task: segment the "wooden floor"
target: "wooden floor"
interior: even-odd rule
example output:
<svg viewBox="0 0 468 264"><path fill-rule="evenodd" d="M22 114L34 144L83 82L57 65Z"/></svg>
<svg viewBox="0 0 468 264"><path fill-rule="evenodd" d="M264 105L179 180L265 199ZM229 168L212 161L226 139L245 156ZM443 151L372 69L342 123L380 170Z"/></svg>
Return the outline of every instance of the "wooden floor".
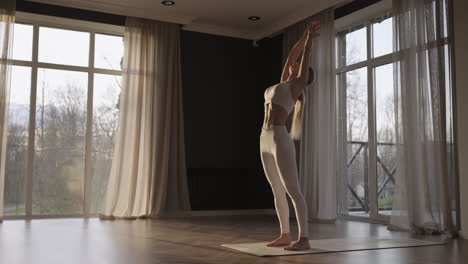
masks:
<svg viewBox="0 0 468 264"><path fill-rule="evenodd" d="M4 221L0 226L0 263L9 264L52 264L57 263L70 264L74 263L87 264L113 264L128 263L132 264L161 263L214 263L218 264L243 263L251 264L260 263L344 263L375 264L380 263L403 264L468 263L468 241L452 240L447 246L436 246L408 248L372 250L349 252L273 257L257 257L230 250L219 245L226 243L246 243L267 241L275 237L277 230L276 216L237 216L221 217L205 216L183 219L135 220L101 221L97 219L68 219L34 220L29 221L17 220ZM334 224L310 224L310 239L317 239L370 236L375 237L392 235L399 236L409 236L405 233L389 232L384 226L357 222L339 221ZM293 227L293 233L297 230Z"/></svg>

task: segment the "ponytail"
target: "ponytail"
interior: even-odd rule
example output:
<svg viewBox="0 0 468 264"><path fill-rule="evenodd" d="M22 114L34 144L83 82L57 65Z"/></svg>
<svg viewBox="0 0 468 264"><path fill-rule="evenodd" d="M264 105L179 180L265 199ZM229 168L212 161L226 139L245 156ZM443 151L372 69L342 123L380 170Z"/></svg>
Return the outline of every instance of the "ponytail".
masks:
<svg viewBox="0 0 468 264"><path fill-rule="evenodd" d="M298 99L295 104L293 117L290 134L293 139L296 140L300 140L302 132L302 119L305 100L304 95L305 97L304 91L303 93Z"/></svg>
<svg viewBox="0 0 468 264"><path fill-rule="evenodd" d="M295 104L293 117L290 134L293 139L296 140L300 140L302 132L302 121L303 113L305 102L305 89L304 89ZM310 85L314 82L314 72L312 68L313 67L309 67L308 79L306 87Z"/></svg>

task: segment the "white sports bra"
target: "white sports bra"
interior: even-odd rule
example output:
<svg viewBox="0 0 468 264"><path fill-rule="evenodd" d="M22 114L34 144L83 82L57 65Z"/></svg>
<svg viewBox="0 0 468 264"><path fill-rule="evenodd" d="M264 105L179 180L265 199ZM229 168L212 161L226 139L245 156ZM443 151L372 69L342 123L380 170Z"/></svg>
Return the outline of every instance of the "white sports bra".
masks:
<svg viewBox="0 0 468 264"><path fill-rule="evenodd" d="M285 83L280 83L267 88L264 94L265 102L265 104L272 103L279 105L285 109L288 114L292 111L295 105L295 102L292 97L291 88L289 84Z"/></svg>

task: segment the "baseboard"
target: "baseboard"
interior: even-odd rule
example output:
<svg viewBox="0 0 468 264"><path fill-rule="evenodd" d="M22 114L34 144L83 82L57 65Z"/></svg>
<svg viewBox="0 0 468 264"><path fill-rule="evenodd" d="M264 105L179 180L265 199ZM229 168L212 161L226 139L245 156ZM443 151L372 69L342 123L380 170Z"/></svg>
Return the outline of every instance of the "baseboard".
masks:
<svg viewBox="0 0 468 264"><path fill-rule="evenodd" d="M253 209L249 210L207 210L193 211L191 212L192 216L224 216L245 215L275 215L276 213L274 209Z"/></svg>

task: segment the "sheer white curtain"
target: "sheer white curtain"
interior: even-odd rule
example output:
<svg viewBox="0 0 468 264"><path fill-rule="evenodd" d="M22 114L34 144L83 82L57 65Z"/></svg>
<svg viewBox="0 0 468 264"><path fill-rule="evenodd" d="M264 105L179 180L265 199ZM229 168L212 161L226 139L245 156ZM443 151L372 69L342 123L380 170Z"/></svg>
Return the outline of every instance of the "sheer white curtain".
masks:
<svg viewBox="0 0 468 264"><path fill-rule="evenodd" d="M395 87L396 101L396 124L398 167L395 176L395 194L390 228L428 234L441 233L445 232L450 233L454 232L450 195L450 177L447 154L450 147L447 143L448 135L447 124L450 110L445 103L448 89L444 69L446 62L444 58L444 51L442 40L444 36L443 9L444 0L394 0L395 16L395 37L399 63L394 64L397 74L395 82L400 84Z"/></svg>
<svg viewBox="0 0 468 264"><path fill-rule="evenodd" d="M149 216L173 215L188 212L190 208L188 194L185 160L180 63L180 26L178 25L128 17L125 32L125 53L123 67L123 86L120 98L120 116L113 161L107 189L105 205L101 218L131 218Z"/></svg>
<svg viewBox="0 0 468 264"><path fill-rule="evenodd" d="M7 137L8 113L9 92L10 86L11 62L12 51L13 33L15 17L15 0L2 0L0 3L0 223L3 218L4 187L6 159Z"/></svg>
<svg viewBox="0 0 468 264"><path fill-rule="evenodd" d="M303 193L307 202L310 221L334 222L337 216L336 165L336 155L335 151L336 131L335 110L336 106L335 83L335 49L334 14L333 9L329 9L286 29L283 36L283 55L287 56L290 50L301 36L310 21L319 20L321 25L320 34L313 42L312 66L315 78L313 84L306 88L306 97L302 123L302 136L296 147L298 153L299 171L299 178Z"/></svg>

